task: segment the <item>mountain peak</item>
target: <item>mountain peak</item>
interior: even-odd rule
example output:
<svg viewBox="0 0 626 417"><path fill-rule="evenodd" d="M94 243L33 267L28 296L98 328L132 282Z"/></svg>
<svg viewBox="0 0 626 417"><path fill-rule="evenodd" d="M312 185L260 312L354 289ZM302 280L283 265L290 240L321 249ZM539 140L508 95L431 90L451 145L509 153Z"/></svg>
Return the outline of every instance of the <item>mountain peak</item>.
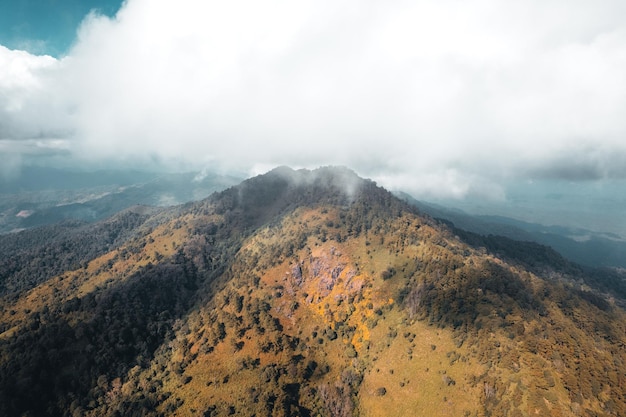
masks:
<svg viewBox="0 0 626 417"><path fill-rule="evenodd" d="M361 178L353 171L344 167L324 167L313 170L303 169L296 170L285 166L281 166L268 172L249 179L214 196L211 200L224 208L220 210L239 210L246 213L246 217L254 224L262 224L286 209L301 206L313 206L324 204L343 206L349 205L363 196L367 189L367 193L382 193L392 195L376 186L374 182Z"/></svg>
<svg viewBox="0 0 626 417"><path fill-rule="evenodd" d="M281 178L285 180L292 186L304 186L308 185L327 186L334 187L345 190L347 194L352 194L362 185L368 181L349 168L342 166L326 166L317 168L312 170L306 169L300 169L296 170L287 166L279 166L264 174L260 175L254 178Z"/></svg>

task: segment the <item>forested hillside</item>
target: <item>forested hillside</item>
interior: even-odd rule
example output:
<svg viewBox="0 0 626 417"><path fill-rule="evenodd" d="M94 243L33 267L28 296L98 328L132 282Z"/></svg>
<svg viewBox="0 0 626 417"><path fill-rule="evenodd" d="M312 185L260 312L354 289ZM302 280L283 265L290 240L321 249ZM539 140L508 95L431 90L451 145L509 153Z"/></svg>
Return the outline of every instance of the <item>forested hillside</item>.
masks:
<svg viewBox="0 0 626 417"><path fill-rule="evenodd" d="M625 278L617 272L610 276L573 265L546 247L464 233L424 215L381 188L344 168L323 168L313 171L279 168L198 202L161 210L131 210L94 225L67 224L28 231L0 239L4 256L0 268L0 415L101 416L227 416L421 416L597 416L626 415L626 316L623 311Z"/></svg>

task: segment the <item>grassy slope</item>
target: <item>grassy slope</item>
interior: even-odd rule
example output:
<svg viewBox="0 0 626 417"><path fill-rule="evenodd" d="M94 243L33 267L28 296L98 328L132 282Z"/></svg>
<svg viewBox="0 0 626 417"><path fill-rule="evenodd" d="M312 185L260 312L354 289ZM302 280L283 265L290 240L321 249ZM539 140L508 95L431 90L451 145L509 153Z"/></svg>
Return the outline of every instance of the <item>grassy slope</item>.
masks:
<svg viewBox="0 0 626 417"><path fill-rule="evenodd" d="M537 297L544 291L567 298L567 290L463 244L419 218L406 214L379 227L396 231L391 234L363 233L358 236L341 236L346 227L339 218L342 210L329 207L298 211L278 224L261 230L244 243L224 281L215 282L215 291L205 304L200 304L177 334L176 343L160 353L167 357L159 362L169 364L163 372L148 369L142 377L163 380L163 390L171 394L159 409L165 414L196 415L198 411L212 410L217 416L235 410L237 415L316 415L351 415L349 411L365 416L408 415L576 415L585 411L606 414L607 404L617 410L623 382L614 358L623 358L624 354L618 347L596 336L597 326L608 325L613 336L621 334L622 311L603 312L575 297L565 314L559 303L546 300L546 305L513 302L517 293L494 293L482 280L489 280L494 271L486 269L498 264L503 279L519 277L525 286L511 290ZM443 300L422 300L423 306L410 310L407 291L435 278L442 288L458 286L459 294L468 283L460 278L463 274L476 276L480 287L471 290L484 295L474 303L475 317L466 318L461 311L452 311L463 323L452 324L439 305L425 306L429 303L447 303ZM329 392L350 400L349 404L335 409ZM285 388L297 385L296 398L287 398ZM216 324L225 323L226 334L221 340ZM305 367L313 361L318 367L308 375ZM323 240L319 236L331 236L337 231L341 237ZM572 355L584 355L584 366ZM442 272L452 264L456 268ZM337 337L328 337L332 329Z"/></svg>

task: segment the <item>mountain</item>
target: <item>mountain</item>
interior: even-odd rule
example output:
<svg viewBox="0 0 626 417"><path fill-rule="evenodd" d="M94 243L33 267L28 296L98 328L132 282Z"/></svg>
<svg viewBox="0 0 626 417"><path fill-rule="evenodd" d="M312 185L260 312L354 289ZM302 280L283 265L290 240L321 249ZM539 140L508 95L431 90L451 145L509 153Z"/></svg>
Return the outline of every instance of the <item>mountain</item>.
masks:
<svg viewBox="0 0 626 417"><path fill-rule="evenodd" d="M169 208L134 207L98 223L49 226L0 237L0 248L8 254L0 262L0 415L99 416L385 416L389 415L514 416L599 416L626 415L626 354L625 277L616 271L591 271L571 263L546 246L462 232L432 218L346 168L327 167L311 171L281 167L197 202Z"/></svg>
<svg viewBox="0 0 626 417"><path fill-rule="evenodd" d="M427 214L453 223L455 227L486 236L491 235L502 236L521 241L531 241L552 247L569 260L592 267L626 268L626 241L621 236L611 233L601 233L579 228L560 226L546 226L535 223L526 222L503 216L487 215L470 215L459 209L452 209L435 204L431 204L419 201L405 193L397 193L398 197L408 202Z"/></svg>

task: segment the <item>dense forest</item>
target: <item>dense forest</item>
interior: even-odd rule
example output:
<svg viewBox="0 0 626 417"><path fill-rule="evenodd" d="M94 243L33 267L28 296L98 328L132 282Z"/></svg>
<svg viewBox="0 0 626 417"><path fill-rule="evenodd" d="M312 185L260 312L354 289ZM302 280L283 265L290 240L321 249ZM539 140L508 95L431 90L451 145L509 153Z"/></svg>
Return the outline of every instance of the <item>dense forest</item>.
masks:
<svg viewBox="0 0 626 417"><path fill-rule="evenodd" d="M618 271L591 270L568 262L548 247L499 237L474 235L424 215L375 184L339 167L296 171L283 167L202 200L170 209L133 209L96 224L64 223L1 237L0 289L0 415L99 416L233 415L252 416L358 416L409 415L521 416L601 416L626 415L626 329L624 276Z"/></svg>

